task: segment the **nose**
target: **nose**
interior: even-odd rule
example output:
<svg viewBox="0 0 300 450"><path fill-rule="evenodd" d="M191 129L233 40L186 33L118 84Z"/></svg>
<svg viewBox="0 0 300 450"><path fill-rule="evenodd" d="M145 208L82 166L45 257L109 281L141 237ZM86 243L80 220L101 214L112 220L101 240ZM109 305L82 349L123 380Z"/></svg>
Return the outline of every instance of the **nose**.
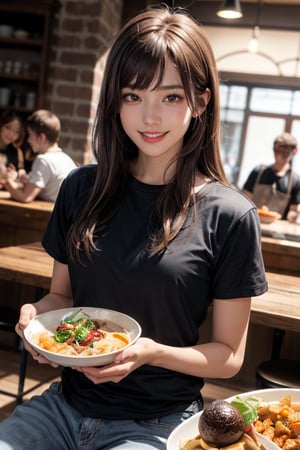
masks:
<svg viewBox="0 0 300 450"><path fill-rule="evenodd" d="M7 133L10 138L13 138L16 134L14 130L9 129L8 128Z"/></svg>
<svg viewBox="0 0 300 450"><path fill-rule="evenodd" d="M155 101L148 101L144 103L143 107L143 111L142 115L144 123L148 125L155 124L159 124L161 120L159 104Z"/></svg>

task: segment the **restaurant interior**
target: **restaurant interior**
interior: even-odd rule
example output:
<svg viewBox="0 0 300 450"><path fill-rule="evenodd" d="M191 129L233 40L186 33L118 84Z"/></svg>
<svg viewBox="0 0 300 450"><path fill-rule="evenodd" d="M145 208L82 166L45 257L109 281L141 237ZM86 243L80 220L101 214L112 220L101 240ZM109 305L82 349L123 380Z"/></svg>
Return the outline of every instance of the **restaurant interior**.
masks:
<svg viewBox="0 0 300 450"><path fill-rule="evenodd" d="M60 146L80 165L92 162L91 134L106 56L110 41L124 22L149 5L159 3L150 0L41 0L0 0L0 112L6 109L16 109L26 118L34 109L47 108L59 116L62 124ZM270 164L273 156L272 149L274 137L288 131L300 142L300 28L299 24L300 0L248 0L232 1L172 0L163 2L171 6L188 8L204 27L214 49L220 76L221 112L222 123L221 152L228 179L240 188L249 172L257 163ZM262 223L262 250L270 291L252 301L249 334L244 364L239 373L230 380L208 380L203 392L206 401L253 389L258 385L258 369L263 362L272 360L271 370L279 386L300 387L300 364L299 345L300 319L300 225L280 220L271 223ZM38 200L25 204L14 202L4 191L0 191L0 279L1 289L0 316L8 305L17 308L28 299L36 298L50 288L52 263L39 244L53 208L53 203ZM0 317L0 421L11 412L16 403L42 391L49 382L59 376L59 370L40 366L24 356L13 330L14 316L8 324ZM210 316L200 332L202 340L210 334ZM300 173L300 151L294 159L293 168ZM20 366L22 370L25 386L19 386ZM224 6L228 15L224 18L218 14ZM18 395L18 387L25 390L25 395Z"/></svg>

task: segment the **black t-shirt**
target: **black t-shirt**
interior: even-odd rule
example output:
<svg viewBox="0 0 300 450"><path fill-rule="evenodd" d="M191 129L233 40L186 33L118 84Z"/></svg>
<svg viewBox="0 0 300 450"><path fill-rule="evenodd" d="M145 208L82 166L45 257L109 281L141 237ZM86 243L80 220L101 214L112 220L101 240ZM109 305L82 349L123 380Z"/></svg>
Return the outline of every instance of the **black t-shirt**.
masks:
<svg viewBox="0 0 300 450"><path fill-rule="evenodd" d="M283 193L287 193L291 174L291 170L287 171L283 176L278 176L274 171L270 165L263 170L258 184L273 185L273 183L276 187L276 190ZM293 171L293 175L291 195L290 199L289 204L300 204L300 176ZM261 166L258 166L251 171L248 178L244 184L243 189L244 189L252 193L256 182Z"/></svg>
<svg viewBox="0 0 300 450"><path fill-rule="evenodd" d="M225 299L261 295L267 288L260 247L260 226L255 207L248 199L236 190L214 182L207 185L198 193L196 205L197 219L192 223L192 209L180 233L165 252L155 256L149 256L147 250L150 235L157 225L153 221L153 209L164 186L146 185L129 176L120 207L108 226L95 240L100 251L94 253L92 263L85 257L82 265L77 265L69 261L66 251L66 236L77 213L86 202L95 178L96 166L85 166L75 170L63 182L55 207L43 240L44 247L52 257L61 262L68 264L75 306L102 307L117 310L132 316L141 324L142 334L164 344L180 347L194 345L198 340L198 328L206 318L207 309L213 298ZM67 367L62 373L64 395L69 403L84 416L112 419L133 419L157 417L184 409L189 403L198 397L203 384L203 379L152 366L145 365L135 371L119 383L107 383L95 385L82 374Z"/></svg>
<svg viewBox="0 0 300 450"><path fill-rule="evenodd" d="M13 144L9 144L6 148L5 150L0 150L0 153L4 155L6 157L6 161L5 165L7 166L11 164L13 164L17 171L19 168L18 150L17 149Z"/></svg>

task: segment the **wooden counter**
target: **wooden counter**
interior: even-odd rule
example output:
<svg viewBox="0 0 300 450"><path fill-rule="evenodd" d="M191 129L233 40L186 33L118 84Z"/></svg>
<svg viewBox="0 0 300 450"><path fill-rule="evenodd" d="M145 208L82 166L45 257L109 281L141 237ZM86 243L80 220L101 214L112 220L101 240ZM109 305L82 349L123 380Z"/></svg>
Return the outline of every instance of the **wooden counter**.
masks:
<svg viewBox="0 0 300 450"><path fill-rule="evenodd" d="M260 296L252 298L250 323L253 323L273 328L278 328L289 331L300 332L300 278L297 276L285 275L276 273L266 272L269 288L268 292Z"/></svg>
<svg viewBox="0 0 300 450"><path fill-rule="evenodd" d="M262 232L262 251L266 270L278 272L283 274L300 275L300 225L289 224L287 221L283 221L279 220L271 224L261 224Z"/></svg>
<svg viewBox="0 0 300 450"><path fill-rule="evenodd" d="M35 200L29 203L23 203L10 199L4 198L0 196L0 247L40 241L44 233L52 211L54 207L54 203L40 200Z"/></svg>

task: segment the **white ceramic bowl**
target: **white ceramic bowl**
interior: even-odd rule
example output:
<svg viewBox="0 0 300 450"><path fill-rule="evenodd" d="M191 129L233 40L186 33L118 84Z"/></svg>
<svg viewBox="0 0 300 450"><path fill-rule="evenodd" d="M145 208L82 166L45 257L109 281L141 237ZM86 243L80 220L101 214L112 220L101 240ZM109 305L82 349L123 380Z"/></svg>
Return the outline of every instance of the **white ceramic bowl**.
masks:
<svg viewBox="0 0 300 450"><path fill-rule="evenodd" d="M181 441L187 440L191 439L199 434L198 425L199 418L202 413L201 411L179 425L170 435L167 442L167 450L179 450L179 446ZM224 400L230 402L239 395L242 398L246 398L250 396L254 396L262 398L262 402L277 402L286 395L290 394L293 402L300 402L300 389L265 389L263 390L257 390L235 395ZM267 450L281 450L278 446L270 440L257 433L259 440L265 448Z"/></svg>
<svg viewBox="0 0 300 450"><path fill-rule="evenodd" d="M250 391L232 396L226 399L226 401L231 402L234 398L238 396L242 398L246 398L252 396L258 397L262 399L262 403L269 403L273 402L274 403L278 402L287 395L290 395L292 402L300 403L300 389L280 388L276 389L263 389Z"/></svg>
<svg viewBox="0 0 300 450"><path fill-rule="evenodd" d="M59 365L69 367L82 366L100 366L111 363L116 354L136 341L141 336L141 328L137 321L125 314L112 310L99 308L85 307L77 308L68 308L51 311L37 316L31 320L29 324L24 331L24 337L35 350L49 360ZM33 342L31 337L35 334L46 330L54 332L62 319L79 310L82 310L82 313L86 314L91 318L95 320L105 320L113 322L126 330L129 334L131 341L127 346L113 352L92 356L70 356L60 354L43 349Z"/></svg>

